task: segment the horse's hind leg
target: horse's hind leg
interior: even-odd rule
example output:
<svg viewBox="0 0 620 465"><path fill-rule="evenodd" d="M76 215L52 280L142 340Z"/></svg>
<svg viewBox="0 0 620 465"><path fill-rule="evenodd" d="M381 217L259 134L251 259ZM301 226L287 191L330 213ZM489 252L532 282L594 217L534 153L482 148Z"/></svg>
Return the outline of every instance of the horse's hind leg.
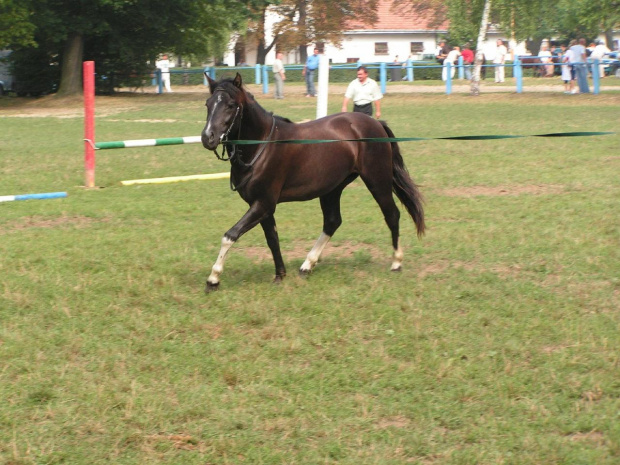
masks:
<svg viewBox="0 0 620 465"><path fill-rule="evenodd" d="M362 176L362 178L382 211L384 218L391 232L393 251L393 259L391 267L391 271L401 271L403 258L404 255L399 242L399 228L400 212L396 204L392 195L391 184L392 180L381 182Z"/></svg>
<svg viewBox="0 0 620 465"><path fill-rule="evenodd" d="M342 192L347 185L355 179L358 175L352 175L348 178L334 190L320 198L320 202L323 213L324 220L323 229L315 244L307 256L299 271L301 275L306 275L310 273L318 261L324 248L341 224L342 220L340 210L340 200Z"/></svg>
<svg viewBox="0 0 620 465"><path fill-rule="evenodd" d="M268 245L272 253L275 265L275 277L274 282L277 283L281 282L286 275L286 269L282 257L279 243L279 239L276 226L274 215L270 215L262 220L261 223L266 239Z"/></svg>

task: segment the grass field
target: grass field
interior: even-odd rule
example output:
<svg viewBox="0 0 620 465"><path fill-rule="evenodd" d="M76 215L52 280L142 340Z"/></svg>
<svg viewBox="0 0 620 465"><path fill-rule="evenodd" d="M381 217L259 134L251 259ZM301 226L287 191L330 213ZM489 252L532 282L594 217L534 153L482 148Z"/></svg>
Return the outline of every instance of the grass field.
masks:
<svg viewBox="0 0 620 465"><path fill-rule="evenodd" d="M464 142L436 140L401 144L405 162L426 197L427 235L418 241L413 223L402 214L401 230L405 256L402 274L390 273L391 253L389 232L373 199L359 180L344 191L342 225L311 276L304 281L295 274L323 226L318 201L281 205L275 214L289 276L279 287L272 284L273 264L260 227L246 234L229 253L220 291L206 296L202 291L224 232L244 214L246 206L225 180L121 187L120 180L221 172L228 167L198 145L101 151L97 153L97 190L84 190L81 101L0 99L0 195L67 190L68 199L0 203L0 463L14 464L606 464L620 462L620 133L600 137L540 138ZM482 134L534 134L575 131L618 131L620 92L608 92L597 96L552 94L452 95L387 94L382 113L397 136L435 137ZM198 135L205 121L204 95L178 93L165 95L124 95L97 98L97 141ZM253 90L264 107L297 121L314 118L315 100L291 96L278 102ZM330 96L330 113L341 106L341 91Z"/></svg>

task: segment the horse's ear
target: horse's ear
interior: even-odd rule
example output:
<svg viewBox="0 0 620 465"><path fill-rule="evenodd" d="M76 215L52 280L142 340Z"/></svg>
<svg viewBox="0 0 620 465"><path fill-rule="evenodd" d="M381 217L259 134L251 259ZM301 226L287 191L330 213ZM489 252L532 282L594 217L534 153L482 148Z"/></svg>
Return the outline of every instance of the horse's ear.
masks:
<svg viewBox="0 0 620 465"><path fill-rule="evenodd" d="M211 78L207 72L204 72L204 74L207 80L209 87L210 92L212 95L216 85L216 81Z"/></svg>
<svg viewBox="0 0 620 465"><path fill-rule="evenodd" d="M241 75L237 72L236 76L234 79L233 83L237 88L241 89L242 87L242 79Z"/></svg>

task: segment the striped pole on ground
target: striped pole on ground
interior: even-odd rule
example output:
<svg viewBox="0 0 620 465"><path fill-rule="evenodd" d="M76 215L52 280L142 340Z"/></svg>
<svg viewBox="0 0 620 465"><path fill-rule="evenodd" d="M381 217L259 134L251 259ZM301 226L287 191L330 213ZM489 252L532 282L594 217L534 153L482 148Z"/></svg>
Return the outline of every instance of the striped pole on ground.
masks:
<svg viewBox="0 0 620 465"><path fill-rule="evenodd" d="M46 199L50 199L67 197L67 192L53 192L51 193L25 194L21 195L16 195L0 196L0 202L6 202L23 200Z"/></svg>
<svg viewBox="0 0 620 465"><path fill-rule="evenodd" d="M200 136L189 136L187 137L178 137L172 138L152 139L130 140L121 141L101 142L94 143L95 149L114 149L125 148L142 147L159 146L174 145L198 143L202 142Z"/></svg>

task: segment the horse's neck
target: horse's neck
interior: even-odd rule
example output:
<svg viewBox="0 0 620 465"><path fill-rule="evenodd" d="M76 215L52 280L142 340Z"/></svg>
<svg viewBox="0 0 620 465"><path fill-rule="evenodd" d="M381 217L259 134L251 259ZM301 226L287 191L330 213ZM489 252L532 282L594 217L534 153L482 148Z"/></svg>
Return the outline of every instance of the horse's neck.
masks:
<svg viewBox="0 0 620 465"><path fill-rule="evenodd" d="M273 123L273 116L261 107L256 102L247 106L243 116L243 120L241 123L241 138L245 140L264 140L268 138L271 127Z"/></svg>

